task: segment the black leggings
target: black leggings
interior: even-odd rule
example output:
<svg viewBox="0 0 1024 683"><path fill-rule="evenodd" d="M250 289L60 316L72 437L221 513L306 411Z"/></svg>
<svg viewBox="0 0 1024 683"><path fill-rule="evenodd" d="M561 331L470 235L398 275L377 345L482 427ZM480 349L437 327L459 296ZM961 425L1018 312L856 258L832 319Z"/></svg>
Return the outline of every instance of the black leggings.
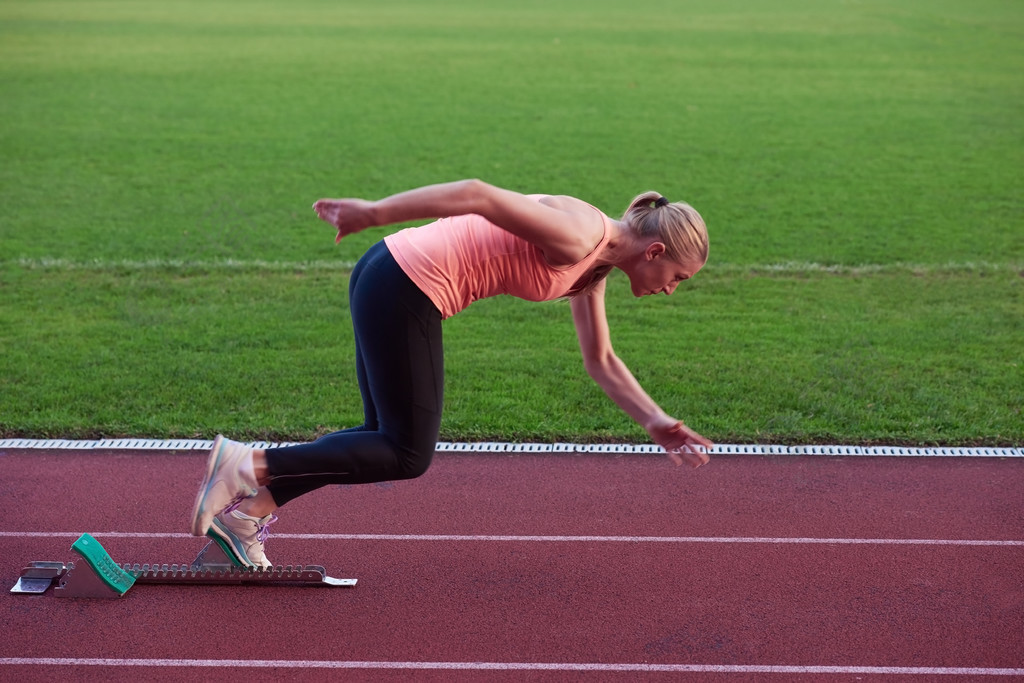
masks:
<svg viewBox="0 0 1024 683"><path fill-rule="evenodd" d="M355 337L357 375L364 408L364 425L329 434L309 444L266 450L270 478L269 491L278 506L322 486L334 484L358 484L418 477L428 469L438 440L443 402L443 359L441 315L437 308L401 269L383 242L377 243L361 258L352 273L349 288L349 301Z"/></svg>

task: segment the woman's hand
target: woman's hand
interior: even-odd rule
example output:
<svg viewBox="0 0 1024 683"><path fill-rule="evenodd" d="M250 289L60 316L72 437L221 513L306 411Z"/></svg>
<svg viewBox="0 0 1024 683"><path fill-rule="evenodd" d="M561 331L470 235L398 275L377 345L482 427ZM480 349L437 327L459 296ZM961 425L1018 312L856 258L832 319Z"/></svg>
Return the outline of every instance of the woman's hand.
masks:
<svg viewBox="0 0 1024 683"><path fill-rule="evenodd" d="M678 466L685 462L695 468L709 462L709 457L702 448L709 452L713 447L713 443L695 432L678 420L666 416L647 426L647 430L654 441L663 447L672 461Z"/></svg>
<svg viewBox="0 0 1024 683"><path fill-rule="evenodd" d="M320 199L312 205L320 219L332 225L337 229L336 244L340 242L343 237L376 225L373 212L374 202L358 199Z"/></svg>

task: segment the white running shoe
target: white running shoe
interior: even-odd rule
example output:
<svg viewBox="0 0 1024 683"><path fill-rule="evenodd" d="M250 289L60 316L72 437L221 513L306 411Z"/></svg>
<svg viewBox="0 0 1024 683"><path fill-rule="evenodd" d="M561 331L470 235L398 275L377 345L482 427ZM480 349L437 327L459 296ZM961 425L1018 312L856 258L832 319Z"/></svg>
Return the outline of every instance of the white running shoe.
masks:
<svg viewBox="0 0 1024 683"><path fill-rule="evenodd" d="M244 444L232 441L218 435L208 456L207 471L196 498L191 525L191 533L195 536L205 536L215 516L243 499L255 496L258 491L253 468L252 455L253 449Z"/></svg>
<svg viewBox="0 0 1024 683"><path fill-rule="evenodd" d="M228 510L214 517L207 535L215 541L235 563L241 566L267 569L273 566L265 554L265 543L269 533L269 525L277 521L277 517L271 514L261 518L252 517L237 510Z"/></svg>

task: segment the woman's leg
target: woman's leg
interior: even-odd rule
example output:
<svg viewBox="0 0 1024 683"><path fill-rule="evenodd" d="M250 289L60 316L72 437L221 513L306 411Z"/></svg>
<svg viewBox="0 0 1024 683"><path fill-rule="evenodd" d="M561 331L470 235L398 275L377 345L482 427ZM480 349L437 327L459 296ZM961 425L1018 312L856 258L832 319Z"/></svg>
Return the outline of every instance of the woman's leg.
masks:
<svg viewBox="0 0 1024 683"><path fill-rule="evenodd" d="M361 259L351 278L350 305L356 341L357 372L364 403L364 426L326 435L313 443L279 449L253 450L231 441L211 450L208 473L199 493L193 515L193 534L211 534L240 565L270 567L264 551L267 527L277 518L271 512L294 498L326 485L363 483L416 477L425 472L431 460L439 433L443 395L443 354L441 340L441 315L429 299L405 275L381 242ZM222 508L237 493L237 499L247 495L254 490L255 495L208 518L214 509Z"/></svg>
<svg viewBox="0 0 1024 683"><path fill-rule="evenodd" d="M357 352L357 368L364 404L365 424L360 428L329 434L312 443L265 451L270 482L267 488L273 502L279 506L303 494L329 484L355 484L418 477L430 464L439 433L443 395L443 356L440 312L402 271L382 242L367 252L353 276L350 301Z"/></svg>

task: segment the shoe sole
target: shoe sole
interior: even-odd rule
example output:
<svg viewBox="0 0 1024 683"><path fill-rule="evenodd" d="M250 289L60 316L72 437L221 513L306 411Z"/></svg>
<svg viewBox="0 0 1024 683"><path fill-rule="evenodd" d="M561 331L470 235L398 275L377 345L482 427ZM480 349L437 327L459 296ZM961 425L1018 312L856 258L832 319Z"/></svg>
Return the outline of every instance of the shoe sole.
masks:
<svg viewBox="0 0 1024 683"><path fill-rule="evenodd" d="M225 440L223 436L217 435L208 457L206 475L199 489L194 506L191 524L191 534L198 537L205 536L209 530L212 521L204 526L201 521L205 511L205 502L212 486L212 480L220 462Z"/></svg>
<svg viewBox="0 0 1024 683"><path fill-rule="evenodd" d="M216 542L220 548L224 551L228 558L237 566L256 569L257 565L249 559L244 550L237 547L234 540L229 533L222 530L215 518L206 534L206 536Z"/></svg>

